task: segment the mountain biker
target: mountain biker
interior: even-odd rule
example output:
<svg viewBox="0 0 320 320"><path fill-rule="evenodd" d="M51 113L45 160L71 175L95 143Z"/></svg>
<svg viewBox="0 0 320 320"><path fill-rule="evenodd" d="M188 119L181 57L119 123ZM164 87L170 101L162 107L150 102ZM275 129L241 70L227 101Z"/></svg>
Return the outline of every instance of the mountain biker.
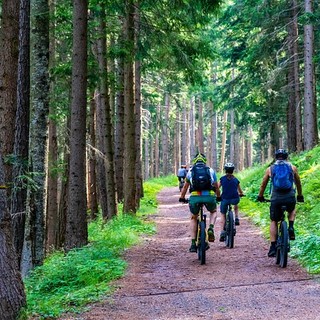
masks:
<svg viewBox="0 0 320 320"><path fill-rule="evenodd" d="M183 184L188 171L186 165L181 165L181 166L178 170L177 176L179 183L180 186L180 183Z"/></svg>
<svg viewBox="0 0 320 320"><path fill-rule="evenodd" d="M211 168L206 166L206 158L204 154L198 153L193 160L193 165L192 170L188 171L183 189L182 189L180 198L178 202L186 202L185 196L187 191L190 185L191 193L189 200L189 207L191 214L190 228L192 240L190 249L188 250L191 252L197 252L196 240L197 228L197 219L200 209L200 204L203 203L208 211L210 212L208 234L208 239L211 243L215 240L214 233L214 225L216 221L217 217L216 208L217 204L216 203L220 198L220 191L218 187L217 178L215 171ZM196 183L195 175L197 166L205 166L209 172L210 184L209 186L205 188L207 190L200 190L195 187ZM210 247L207 243L207 249Z"/></svg>
<svg viewBox="0 0 320 320"><path fill-rule="evenodd" d="M274 257L276 253L277 222L281 219L280 215L282 206L286 206L288 213L289 226L288 231L290 240L295 240L294 223L296 212L295 208L296 202L304 202L304 198L302 192L301 180L296 167L287 161L288 153L285 149L278 149L275 153L275 163L266 169L260 188L258 197L258 201L262 202L266 201L263 195L269 180L271 177L272 187L270 207L270 217L271 221L270 226L270 239L271 243L268 255L270 257ZM292 176L292 180L296 187L295 191L293 184L288 190L280 191L274 187L274 178L273 174L275 170L275 165L287 164L291 168L290 172ZM295 194L297 189L297 198L295 198Z"/></svg>
<svg viewBox="0 0 320 320"><path fill-rule="evenodd" d="M220 206L221 218L221 230L220 237L219 241L223 242L225 239L225 230L226 214L228 209L228 205L230 204L234 205L235 219L235 224L238 225L240 224L239 219L239 211L238 204L240 201L240 196L244 195L242 190L240 186L240 182L233 174L235 167L233 163L225 163L224 169L226 174L220 178L218 186L219 188L222 187L221 202Z"/></svg>

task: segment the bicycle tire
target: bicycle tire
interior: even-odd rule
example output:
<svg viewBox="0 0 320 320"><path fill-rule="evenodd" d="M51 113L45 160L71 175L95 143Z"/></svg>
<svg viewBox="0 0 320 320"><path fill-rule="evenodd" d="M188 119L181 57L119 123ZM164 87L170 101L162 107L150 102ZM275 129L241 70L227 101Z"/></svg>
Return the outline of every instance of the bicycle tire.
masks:
<svg viewBox="0 0 320 320"><path fill-rule="evenodd" d="M286 221L282 221L280 225L280 231L279 235L280 239L280 266L284 269L287 265L288 256L289 240L288 230L287 223Z"/></svg>
<svg viewBox="0 0 320 320"><path fill-rule="evenodd" d="M234 236L235 232L234 220L233 211L228 211L226 217L227 221L226 240L227 238L226 244L229 248L233 248L234 246Z"/></svg>
<svg viewBox="0 0 320 320"><path fill-rule="evenodd" d="M200 224L199 229L200 227L199 243L198 252L198 256L201 265L205 264L206 260L206 236L205 223L204 221L200 221L199 224Z"/></svg>

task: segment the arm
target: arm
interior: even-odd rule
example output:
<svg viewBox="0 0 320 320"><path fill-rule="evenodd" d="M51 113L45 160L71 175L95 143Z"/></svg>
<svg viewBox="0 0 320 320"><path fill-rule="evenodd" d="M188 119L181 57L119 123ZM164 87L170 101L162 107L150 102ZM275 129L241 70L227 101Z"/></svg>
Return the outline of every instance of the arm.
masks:
<svg viewBox="0 0 320 320"><path fill-rule="evenodd" d="M185 198L186 193L190 185L190 182L189 181L185 181L184 185L181 192L180 198Z"/></svg>
<svg viewBox="0 0 320 320"><path fill-rule="evenodd" d="M217 197L221 197L220 188L219 190L219 186L220 182L218 185L218 182L214 182L213 185L215 188L215 193Z"/></svg>
<svg viewBox="0 0 320 320"><path fill-rule="evenodd" d="M294 179L297 190L297 194L298 196L302 196L302 187L300 177L298 173L297 168L294 166L292 166L294 175Z"/></svg>
<svg viewBox="0 0 320 320"><path fill-rule="evenodd" d="M259 192L259 197L263 197L264 192L268 183L269 179L271 175L271 171L269 167L265 172L265 174L262 181Z"/></svg>
<svg viewBox="0 0 320 320"><path fill-rule="evenodd" d="M240 185L240 183L239 181L238 188L238 192L240 196L243 196L243 192Z"/></svg>

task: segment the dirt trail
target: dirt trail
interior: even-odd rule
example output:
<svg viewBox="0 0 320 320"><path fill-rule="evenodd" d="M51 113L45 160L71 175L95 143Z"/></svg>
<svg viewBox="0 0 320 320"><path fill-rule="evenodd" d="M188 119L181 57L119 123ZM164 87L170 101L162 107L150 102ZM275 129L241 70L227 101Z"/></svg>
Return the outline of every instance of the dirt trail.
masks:
<svg viewBox="0 0 320 320"><path fill-rule="evenodd" d="M282 320L320 320L320 280L310 276L294 261L289 259L287 268L283 269L276 265L274 259L267 258L268 244L256 227L252 226L245 217L241 217L241 224L237 229L234 249L229 249L216 240L207 253L207 265L200 265L196 254L187 252L190 244L189 229L189 207L178 202L179 195L178 188L166 188L158 196L160 204L158 214L151 217L157 224L157 234L144 240L143 244L128 250L125 257L129 264L126 276L115 283L118 288L114 295L107 300L95 305L87 312L75 317L67 316L60 319L95 320L125 320L129 319L142 320L192 320L196 319L239 320L277 319ZM216 236L220 233L219 218L215 230Z"/></svg>

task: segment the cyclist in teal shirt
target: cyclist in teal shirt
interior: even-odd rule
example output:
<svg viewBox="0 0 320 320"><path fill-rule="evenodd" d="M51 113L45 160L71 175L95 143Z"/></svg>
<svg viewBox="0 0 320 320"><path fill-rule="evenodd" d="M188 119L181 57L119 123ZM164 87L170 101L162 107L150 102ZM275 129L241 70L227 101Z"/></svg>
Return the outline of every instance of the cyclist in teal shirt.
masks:
<svg viewBox="0 0 320 320"><path fill-rule="evenodd" d="M235 219L235 224L238 225L240 224L239 219L239 213L238 204L240 201L240 196L243 196L243 192L240 186L240 182L233 174L235 167L233 163L225 163L224 169L226 174L220 178L219 184L219 188L222 187L221 202L220 206L221 218L221 227L220 240L222 243L225 239L225 230L224 230L226 218L226 214L228 209L228 205L230 204L234 205Z"/></svg>
<svg viewBox="0 0 320 320"><path fill-rule="evenodd" d="M188 171L183 189L182 188L181 195L179 201L181 202L185 202L185 196L187 191L190 185L191 191L191 195L189 199L189 208L191 212L191 220L190 224L192 241L191 246L189 250L191 252L197 252L196 242L197 224L197 219L200 209L200 204L203 203L208 211L210 212L208 234L208 239L211 243L215 240L214 233L214 225L217 217L216 208L216 203L220 198L220 191L218 187L217 179L215 171L212 168L208 167L210 176L210 186L205 190L198 190L193 186L196 184L192 180L192 170ZM204 154L198 153L193 160L193 167L200 165L206 166L206 158ZM207 243L207 249L209 246Z"/></svg>

